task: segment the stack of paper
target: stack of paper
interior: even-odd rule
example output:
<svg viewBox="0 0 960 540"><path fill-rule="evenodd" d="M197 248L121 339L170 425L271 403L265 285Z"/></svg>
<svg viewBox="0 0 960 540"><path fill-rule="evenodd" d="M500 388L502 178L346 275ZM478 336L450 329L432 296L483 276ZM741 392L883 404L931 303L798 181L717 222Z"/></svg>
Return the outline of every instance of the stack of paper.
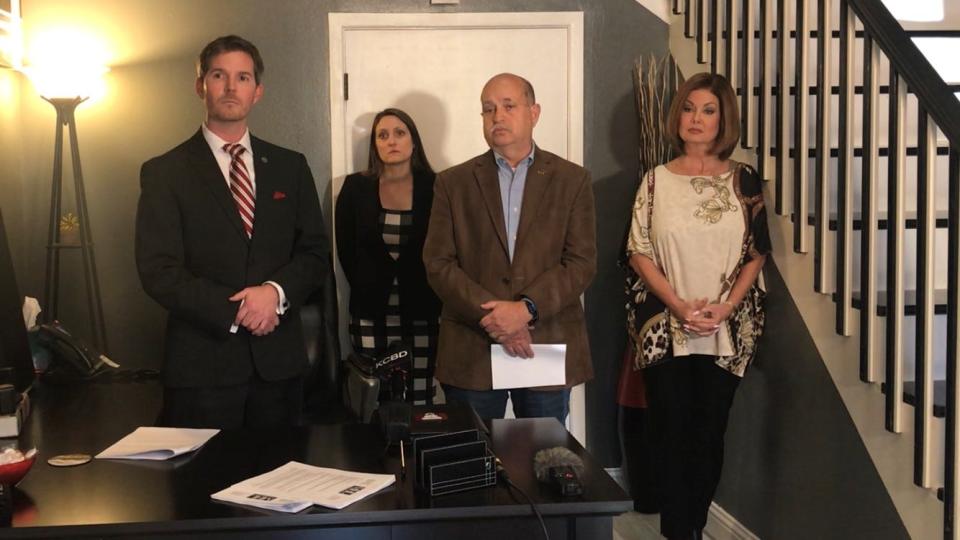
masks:
<svg viewBox="0 0 960 540"><path fill-rule="evenodd" d="M100 453L95 458L102 459L166 460L179 455L197 450L220 431L216 429L196 429L153 427L140 427Z"/></svg>
<svg viewBox="0 0 960 540"><path fill-rule="evenodd" d="M395 475L361 473L318 467L292 461L274 470L243 481L210 496L215 500L246 505L283 512L298 512L315 504L334 509L341 509L374 493L394 483Z"/></svg>

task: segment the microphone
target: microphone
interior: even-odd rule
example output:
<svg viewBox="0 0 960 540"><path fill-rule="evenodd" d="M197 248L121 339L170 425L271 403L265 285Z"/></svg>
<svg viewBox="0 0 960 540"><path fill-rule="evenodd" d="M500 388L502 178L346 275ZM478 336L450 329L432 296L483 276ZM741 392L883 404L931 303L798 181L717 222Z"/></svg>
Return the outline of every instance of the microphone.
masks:
<svg viewBox="0 0 960 540"><path fill-rule="evenodd" d="M549 469L564 466L571 467L577 475L582 474L584 466L581 458L569 449L564 447L555 447L538 451L534 457L534 469L536 476L539 481L549 481Z"/></svg>
<svg viewBox="0 0 960 540"><path fill-rule="evenodd" d="M562 447L555 447L538 451L535 455L533 463L536 477L539 481L551 483L562 496L582 495L583 491L579 478L584 469L583 460L569 449Z"/></svg>

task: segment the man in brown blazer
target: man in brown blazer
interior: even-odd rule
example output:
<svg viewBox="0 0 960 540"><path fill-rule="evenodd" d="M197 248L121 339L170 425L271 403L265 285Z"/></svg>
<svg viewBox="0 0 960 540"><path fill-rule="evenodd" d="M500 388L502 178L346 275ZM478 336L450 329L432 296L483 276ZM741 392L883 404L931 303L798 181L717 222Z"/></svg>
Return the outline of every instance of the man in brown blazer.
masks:
<svg viewBox="0 0 960 540"><path fill-rule="evenodd" d="M568 412L569 389L593 377L581 297L596 271L595 216L591 177L585 169L535 146L532 133L541 112L530 82L514 74L504 73L491 78L483 88L481 99L484 136L491 150L437 175L433 207L423 255L430 284L444 303L439 336L436 376L442 384L447 400L468 402L484 418L503 418L508 394L516 417L554 416L563 423ZM533 357L532 343L566 344L566 385L561 387L492 390L490 345L500 343L508 354L525 358Z"/></svg>

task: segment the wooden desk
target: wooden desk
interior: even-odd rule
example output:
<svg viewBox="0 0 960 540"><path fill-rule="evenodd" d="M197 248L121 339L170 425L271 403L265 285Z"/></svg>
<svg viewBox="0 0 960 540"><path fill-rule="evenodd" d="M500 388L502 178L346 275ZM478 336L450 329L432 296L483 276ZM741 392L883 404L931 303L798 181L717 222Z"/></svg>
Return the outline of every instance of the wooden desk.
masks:
<svg viewBox="0 0 960 540"><path fill-rule="evenodd" d="M21 438L39 447L39 459L14 494L14 528L0 530L0 538L142 538L351 539L539 539L539 526L526 502L501 486L430 498L415 494L410 476L379 493L337 512L315 507L294 516L210 501L210 493L293 460L320 466L379 473L399 471L398 459L383 456L384 444L377 430L367 425L312 426L274 431L223 431L198 452L167 462L144 462L97 460L79 467L57 468L47 465L46 458L63 453L97 453L138 426L152 424L160 407L160 387L154 383L118 383L35 388L33 413ZM491 424L491 444L513 480L539 505L552 539L612 539L612 517L632 509L632 501L554 419L498 420ZM565 445L584 457L584 496L565 500L534 480L531 458L538 449Z"/></svg>

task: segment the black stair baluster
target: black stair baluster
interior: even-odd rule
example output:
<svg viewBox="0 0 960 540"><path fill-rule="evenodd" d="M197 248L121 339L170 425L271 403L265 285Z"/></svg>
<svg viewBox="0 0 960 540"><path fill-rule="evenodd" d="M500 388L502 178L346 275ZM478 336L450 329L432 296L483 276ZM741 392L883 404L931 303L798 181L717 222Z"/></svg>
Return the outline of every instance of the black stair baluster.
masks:
<svg viewBox="0 0 960 540"><path fill-rule="evenodd" d="M755 37L753 15L753 0L743 0L742 9L742 19L741 26L743 30L743 39L741 43L741 64L742 64L740 81L741 91L741 148L753 148L755 144L754 133L756 106L756 99L753 93L756 65L754 57L756 49L754 45Z"/></svg>
<svg viewBox="0 0 960 540"><path fill-rule="evenodd" d="M789 157L786 148L788 117L788 100L789 87L787 81L787 53L789 38L786 26L786 9L782 1L777 4L777 71L776 168L775 179L776 191L775 210L778 215L783 215L786 210L786 191L784 183L787 171L787 161ZM802 220L804 216L795 216L795 220Z"/></svg>
<svg viewBox="0 0 960 540"><path fill-rule="evenodd" d="M719 64L719 49L722 37L721 34L721 20L719 11L720 5L719 0L711 0L710 15L710 61L711 73L720 73Z"/></svg>
<svg viewBox="0 0 960 540"><path fill-rule="evenodd" d="M904 286L902 261L903 257L904 215L903 173L906 91L905 84L892 65L890 71L889 103L888 203L887 250L887 301L885 366L886 386L885 428L892 432L900 434L902 417L901 404L903 392L903 344Z"/></svg>
<svg viewBox="0 0 960 540"><path fill-rule="evenodd" d="M758 57L760 95L758 100L757 131L757 137L758 171L761 178L769 178L769 171L767 165L769 158L769 141L772 136L769 132L772 121L771 93L770 89L772 80L769 75L767 58L772 57L770 34L771 29L768 23L768 19L771 14L768 7L768 0L760 0L759 9L759 30L760 34Z"/></svg>
<svg viewBox="0 0 960 540"><path fill-rule="evenodd" d="M707 63L707 56L706 51L708 36L708 30L707 26L709 22L709 18L705 12L707 8L707 0L697 0L697 27L696 31L697 43L697 63L702 64Z"/></svg>
<svg viewBox="0 0 960 540"><path fill-rule="evenodd" d="M837 202L838 220L836 242L835 273L837 297L836 307L836 333L845 337L850 335L850 312L852 301L852 243L853 237L852 200L853 124L854 120L853 65L855 30L855 17L850 9L848 0L840 0L839 26L840 34L840 55L838 125L839 145Z"/></svg>
<svg viewBox="0 0 960 540"><path fill-rule="evenodd" d="M817 14L818 43L817 52L817 67L816 131L814 168L815 194L814 246L814 290L820 293L829 293L827 285L828 281L824 257L826 253L826 243L829 232L829 213L828 192L826 182L830 176L830 146L831 120L830 109L832 93L825 90L832 88L831 74L832 56L832 39L822 37L831 35L832 0L819 0Z"/></svg>
<svg viewBox="0 0 960 540"><path fill-rule="evenodd" d="M727 76L732 87L736 90L739 82L735 64L735 51L738 45L738 41L736 27L736 16L734 0L726 0L726 4L724 10L724 16L725 32L726 38L724 42L724 63L722 73Z"/></svg>
<svg viewBox="0 0 960 540"><path fill-rule="evenodd" d="M793 211L794 217L793 248L796 253L805 253L807 249L808 183L808 160L807 156L809 148L808 139L808 95L809 91L807 54L809 37L807 10L807 0L796 0L796 27L794 77L795 85L793 135L793 149L795 157L793 161Z"/></svg>
<svg viewBox="0 0 960 540"><path fill-rule="evenodd" d="M695 25L697 20L692 11L692 7L696 5L690 0L684 0L684 34L686 38L691 39L696 37Z"/></svg>

